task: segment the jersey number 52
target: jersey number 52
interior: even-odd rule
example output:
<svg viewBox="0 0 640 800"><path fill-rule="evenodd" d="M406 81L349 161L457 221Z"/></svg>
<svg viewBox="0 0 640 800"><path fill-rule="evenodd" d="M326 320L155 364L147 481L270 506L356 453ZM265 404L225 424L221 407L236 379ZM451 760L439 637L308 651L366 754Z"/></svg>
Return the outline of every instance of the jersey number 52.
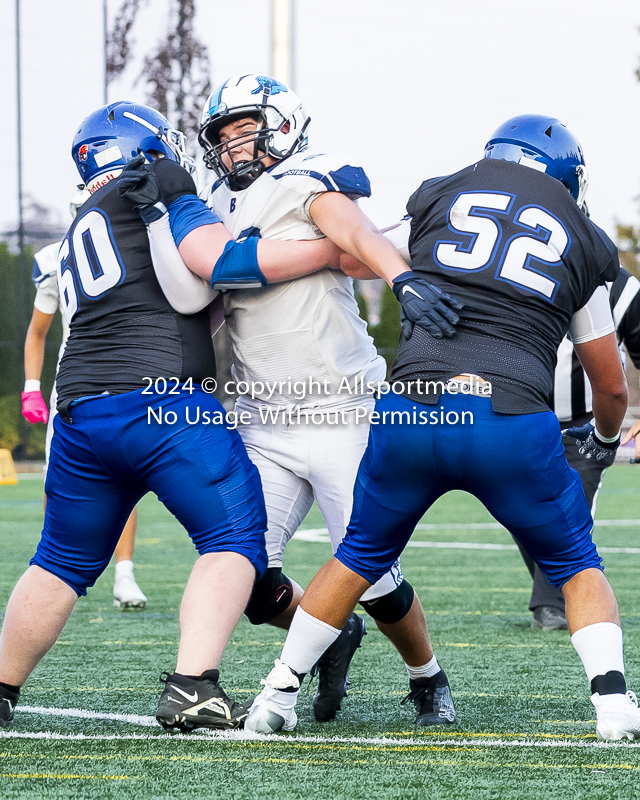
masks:
<svg viewBox="0 0 640 800"><path fill-rule="evenodd" d="M66 237L58 254L58 281L61 300L67 322L70 323L78 308L78 290L87 298L96 299L117 285L124 279L125 272L107 220L98 210L92 209L85 214L77 222L71 235Z"/></svg>
<svg viewBox="0 0 640 800"><path fill-rule="evenodd" d="M559 282L532 265L539 264L551 266L560 264L570 244L569 234L560 221L543 208L535 205L520 207L514 212L515 195L495 192L469 192L458 195L448 211L449 229L455 234L463 234L455 240L439 240L434 247L434 261L445 269L460 271L481 271L496 262L495 278L505 281L552 300ZM505 239L502 224L508 217L520 231Z"/></svg>

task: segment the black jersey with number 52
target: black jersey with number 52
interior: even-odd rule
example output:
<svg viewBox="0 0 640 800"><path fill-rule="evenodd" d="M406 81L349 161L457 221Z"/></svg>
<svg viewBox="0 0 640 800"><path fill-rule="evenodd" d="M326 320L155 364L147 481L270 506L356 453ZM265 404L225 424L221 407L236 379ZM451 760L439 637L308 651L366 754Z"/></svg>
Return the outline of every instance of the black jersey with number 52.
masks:
<svg viewBox="0 0 640 800"><path fill-rule="evenodd" d="M117 193L117 177L101 188L82 206L61 247L58 279L62 305L70 326L70 335L57 373L58 409L65 407L74 399L103 393L120 394L145 387L144 377L199 381L216 373L207 309L191 316L183 316L173 310L160 288L153 269L146 227L132 206ZM160 160L153 166L164 196L170 197L185 193L186 183L189 193L196 194L195 185L184 169L169 160Z"/></svg>
<svg viewBox="0 0 640 800"><path fill-rule="evenodd" d="M499 160L483 160L450 176L426 181L411 197L406 208L412 219L409 246L413 270L466 304L454 339L436 340L417 327L409 341L402 341L392 372L392 379L406 383L418 379L436 382L462 373L480 374L493 384L493 406L496 411L511 414L535 413L549 408L557 350L570 325L572 315L586 303L599 285L616 279L620 268L616 247L606 234L584 215L561 182L527 166ZM411 389L406 393L418 402L436 403L439 394L423 395Z"/></svg>

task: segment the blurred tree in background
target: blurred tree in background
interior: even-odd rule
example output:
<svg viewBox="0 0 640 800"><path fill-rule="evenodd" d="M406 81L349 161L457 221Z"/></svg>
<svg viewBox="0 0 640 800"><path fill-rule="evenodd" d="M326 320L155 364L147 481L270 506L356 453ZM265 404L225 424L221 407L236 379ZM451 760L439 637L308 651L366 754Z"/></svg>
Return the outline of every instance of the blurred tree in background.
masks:
<svg viewBox="0 0 640 800"><path fill-rule="evenodd" d="M24 381L23 359L24 333L20 325L20 299L19 282L20 254L11 253L6 242L0 242L0 296L3 300L4 313L0 317L0 448L15 449L19 444L18 423L21 411L20 396ZM47 342L42 379L42 392L47 401L54 381L58 350L62 336L60 315L56 315ZM22 442L22 455L28 457L42 457L44 452L46 426L42 424L26 425L26 441ZM24 301L23 313L30 317L36 290L29 279L29 292ZM30 268L33 261L33 248L25 247L24 264Z"/></svg>
<svg viewBox="0 0 640 800"><path fill-rule="evenodd" d="M626 225L618 224L616 227L616 240L619 251L621 265L629 272L640 279L640 225Z"/></svg>
<svg viewBox="0 0 640 800"><path fill-rule="evenodd" d="M197 37L194 30L195 0L169 0L169 13L166 33L155 49L144 58L141 71L135 82L143 82L148 85L146 102L166 116L176 128L182 131L193 141L198 131L202 106L211 91L209 58L207 48ZM107 79L109 83L121 75L132 59L135 45L134 28L137 15L142 7L148 5L149 0L123 0L107 40Z"/></svg>

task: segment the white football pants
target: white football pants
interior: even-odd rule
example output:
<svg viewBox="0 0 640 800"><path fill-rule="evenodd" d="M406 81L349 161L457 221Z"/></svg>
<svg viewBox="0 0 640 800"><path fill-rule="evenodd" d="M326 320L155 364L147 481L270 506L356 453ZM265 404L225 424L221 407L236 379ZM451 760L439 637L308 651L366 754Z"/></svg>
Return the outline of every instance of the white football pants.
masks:
<svg viewBox="0 0 640 800"><path fill-rule="evenodd" d="M369 424L366 416L357 423L355 405L367 408L367 414L374 409L375 399L367 396L322 408L326 421L298 423L279 416L275 423L268 418L268 412L298 407L277 405L241 396L236 403L236 412L250 412L251 422L237 426L249 456L260 472L268 518L266 544L270 567L282 567L285 547L308 513L315 498L325 521L334 553L343 538L351 513L356 474L368 440ZM361 600L370 601L390 593L403 581L399 560L379 581L365 592ZM320 409L309 409L319 418ZM331 425L331 420L340 421Z"/></svg>

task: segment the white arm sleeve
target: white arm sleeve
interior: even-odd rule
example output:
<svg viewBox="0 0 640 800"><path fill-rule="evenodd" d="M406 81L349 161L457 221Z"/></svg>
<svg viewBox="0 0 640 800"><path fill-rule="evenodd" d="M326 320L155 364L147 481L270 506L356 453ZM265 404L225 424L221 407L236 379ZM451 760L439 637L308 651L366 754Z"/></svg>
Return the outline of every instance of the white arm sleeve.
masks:
<svg viewBox="0 0 640 800"><path fill-rule="evenodd" d="M605 286L599 286L586 304L573 315L568 334L574 345L581 344L601 338L615 331L615 327L611 311L608 292Z"/></svg>
<svg viewBox="0 0 640 800"><path fill-rule="evenodd" d="M410 265L411 261L409 253L408 245L410 230L410 219L405 219L391 228L383 231L383 235L396 247L407 264Z"/></svg>
<svg viewBox="0 0 640 800"><path fill-rule="evenodd" d="M154 271L164 294L170 304L178 313L188 315L197 313L211 303L218 293L211 288L208 282L191 272L184 263L174 240L169 223L169 214L165 213L160 219L148 225L147 229Z"/></svg>

